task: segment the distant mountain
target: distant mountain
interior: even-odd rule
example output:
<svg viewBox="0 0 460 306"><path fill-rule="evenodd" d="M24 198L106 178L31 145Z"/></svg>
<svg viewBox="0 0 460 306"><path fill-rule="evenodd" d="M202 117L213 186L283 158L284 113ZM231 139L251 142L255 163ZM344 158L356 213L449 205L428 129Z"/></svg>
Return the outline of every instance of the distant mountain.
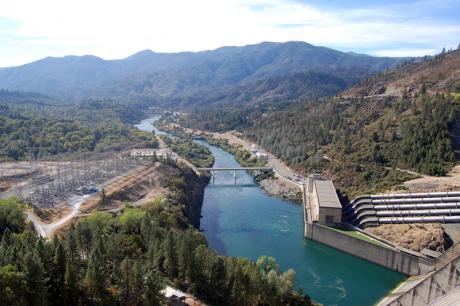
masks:
<svg viewBox="0 0 460 306"><path fill-rule="evenodd" d="M318 47L302 42L277 43L266 42L242 47L223 47L212 51L171 53L156 53L149 50L143 51L121 60L106 60L93 56L68 56L60 58L49 57L23 66L0 69L0 88L14 90L31 91L67 99L114 97L128 98L147 97L158 99L184 99L223 90L237 86L236 91L262 80L280 80L280 78L316 72L342 79L344 84L352 84L371 74L394 66L401 62L402 58L382 58L352 53L346 53L323 47ZM183 104L189 103L181 100ZM304 90L309 91L311 87Z"/></svg>

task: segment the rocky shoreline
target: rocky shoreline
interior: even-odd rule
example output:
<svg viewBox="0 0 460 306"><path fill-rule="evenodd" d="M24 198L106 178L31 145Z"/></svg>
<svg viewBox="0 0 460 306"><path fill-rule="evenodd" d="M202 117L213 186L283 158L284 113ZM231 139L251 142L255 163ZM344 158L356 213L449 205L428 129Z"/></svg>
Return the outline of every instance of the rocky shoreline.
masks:
<svg viewBox="0 0 460 306"><path fill-rule="evenodd" d="M286 183L281 180L276 178L271 177L258 181L259 186L263 190L269 195L275 197L281 198L281 199L293 202L300 204L302 203L301 193L299 189Z"/></svg>
<svg viewBox="0 0 460 306"><path fill-rule="evenodd" d="M238 162L244 166L247 164L247 161L242 159L238 154L239 150L247 151L247 147L240 145L242 144L237 145L234 141L230 143L226 138L217 137L216 134L189 129L185 129L176 125L166 124L162 124L161 129L180 137L200 137L206 139L208 143L216 146L232 154ZM302 204L302 196L299 189L289 184L272 176L265 177L261 175L254 178L256 182L264 192L271 196L295 203ZM226 139L225 143L222 141ZM252 166L251 164L246 166Z"/></svg>

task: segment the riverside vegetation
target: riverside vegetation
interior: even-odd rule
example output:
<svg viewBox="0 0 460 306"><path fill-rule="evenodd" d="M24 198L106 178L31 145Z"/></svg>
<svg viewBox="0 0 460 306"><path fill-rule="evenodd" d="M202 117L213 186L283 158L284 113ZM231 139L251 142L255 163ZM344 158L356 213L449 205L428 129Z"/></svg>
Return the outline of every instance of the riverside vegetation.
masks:
<svg viewBox="0 0 460 306"><path fill-rule="evenodd" d="M176 153L183 158L187 160L197 167L211 167L214 162L214 158L212 154L208 148L199 145L189 139L177 138L173 138L165 136L162 136L163 141Z"/></svg>

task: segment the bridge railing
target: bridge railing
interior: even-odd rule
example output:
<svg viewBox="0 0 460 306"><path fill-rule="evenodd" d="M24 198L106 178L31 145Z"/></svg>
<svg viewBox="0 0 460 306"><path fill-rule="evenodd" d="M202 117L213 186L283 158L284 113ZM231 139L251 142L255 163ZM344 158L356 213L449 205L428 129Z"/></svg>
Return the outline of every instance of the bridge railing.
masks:
<svg viewBox="0 0 460 306"><path fill-rule="evenodd" d="M197 168L198 171L245 171L249 170L264 171L273 171L273 168L267 167L223 167L221 168Z"/></svg>

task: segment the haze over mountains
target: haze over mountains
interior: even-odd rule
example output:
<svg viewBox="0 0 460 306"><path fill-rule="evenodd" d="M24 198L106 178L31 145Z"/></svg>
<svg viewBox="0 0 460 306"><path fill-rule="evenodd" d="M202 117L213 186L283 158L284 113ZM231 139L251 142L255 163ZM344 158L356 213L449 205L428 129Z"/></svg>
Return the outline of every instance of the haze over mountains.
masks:
<svg viewBox="0 0 460 306"><path fill-rule="evenodd" d="M212 51L171 53L158 53L148 50L142 51L124 59L116 60L106 60L93 56L69 56L58 58L50 57L21 66L0 69L0 89L35 92L63 100L74 100L92 98L122 98L126 99L143 98L162 101L170 100L183 105L198 103L213 103L229 101L240 103L263 99L272 99L307 98L335 94L368 75L395 66L402 58L386 58L350 53L346 53L323 47L318 47L302 42L277 43L265 42L241 47L223 47Z"/></svg>

